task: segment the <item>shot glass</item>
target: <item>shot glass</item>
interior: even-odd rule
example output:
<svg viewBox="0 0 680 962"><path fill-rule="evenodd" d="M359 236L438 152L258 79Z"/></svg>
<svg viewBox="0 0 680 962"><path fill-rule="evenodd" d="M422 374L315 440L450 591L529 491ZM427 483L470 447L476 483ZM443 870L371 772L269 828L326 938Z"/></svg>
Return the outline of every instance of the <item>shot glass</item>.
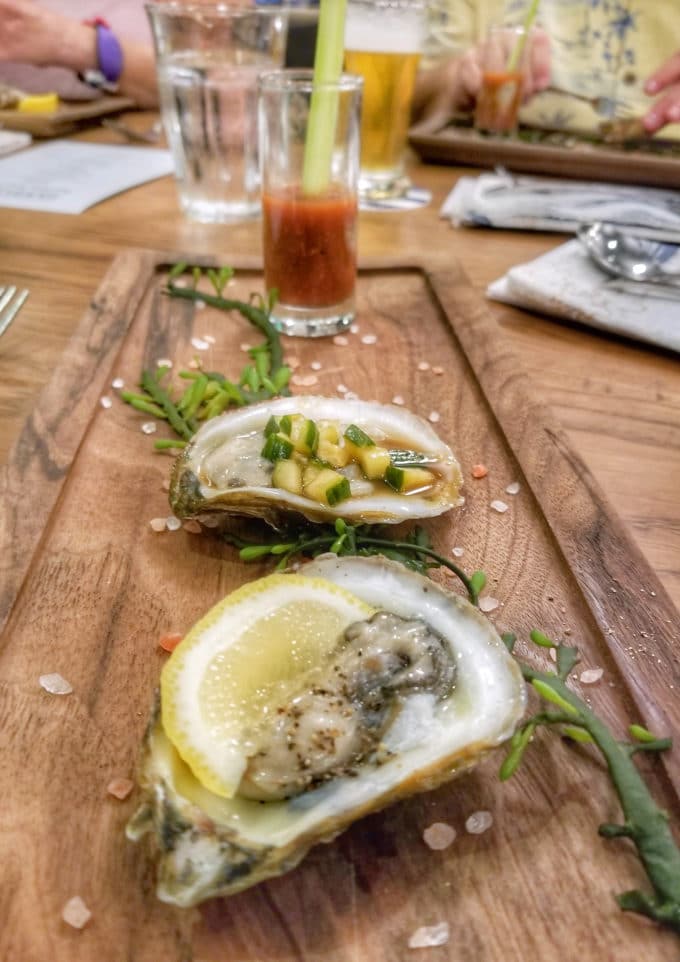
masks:
<svg viewBox="0 0 680 962"><path fill-rule="evenodd" d="M493 25L488 32L482 48L482 84L477 98L474 119L474 127L482 133L502 135L513 135L518 129L518 117L528 65L528 35L524 27Z"/></svg>
<svg viewBox="0 0 680 962"><path fill-rule="evenodd" d="M173 160L181 210L192 220L217 223L233 221L257 216L260 210L259 169L257 150L257 77L261 71L281 66L285 51L287 20L286 13L271 7L241 7L218 3L153 2L145 5L154 39L162 118Z"/></svg>
<svg viewBox="0 0 680 962"><path fill-rule="evenodd" d="M343 74L337 83L314 84L311 70L286 70L262 74L259 81L259 111L262 193L264 271L267 290L276 289L278 299L271 313L272 323L285 334L314 337L334 334L346 329L354 318L354 297L356 278L356 235L362 78Z"/></svg>
<svg viewBox="0 0 680 962"><path fill-rule="evenodd" d="M361 128L361 165L359 187L360 195L370 199L383 199L401 196L407 192L411 182L405 174L404 162L416 74L425 39L426 11L423 0L348 0L345 33L345 69L364 78L364 89Z"/></svg>

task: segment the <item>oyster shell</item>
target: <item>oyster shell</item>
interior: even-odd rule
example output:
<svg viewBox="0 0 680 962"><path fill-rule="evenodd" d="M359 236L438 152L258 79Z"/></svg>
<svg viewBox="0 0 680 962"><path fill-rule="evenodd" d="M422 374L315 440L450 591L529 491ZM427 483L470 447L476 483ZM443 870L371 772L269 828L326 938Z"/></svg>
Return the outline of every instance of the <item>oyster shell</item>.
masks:
<svg viewBox="0 0 680 962"><path fill-rule="evenodd" d="M276 527L292 512L315 522L341 517L356 522L396 523L411 519L436 516L463 502L459 493L462 482L460 467L453 453L426 421L401 407L370 402L297 395L239 409L208 421L197 433L177 461L171 482L170 503L177 517L210 521L230 514L261 518ZM323 423L335 422L343 432L349 425L356 425L378 444L408 456L432 473L434 483L423 490L415 490L406 494L392 490L381 480L370 482L357 478L350 481L352 496L334 505L321 503L308 496L272 486L272 463L262 456L265 429L270 419L296 414ZM339 468L339 472L351 476L349 468Z"/></svg>
<svg viewBox="0 0 680 962"><path fill-rule="evenodd" d="M465 600L427 579L383 558L338 558L329 554L305 566L302 578L324 579L392 619L380 643L387 657L379 665L375 649L366 653L376 615L347 630L325 678L314 675L312 689L298 693L291 701L304 725L304 699L334 695L333 680L340 657L345 677L352 676L347 653L356 638L360 638L359 655L369 655L339 694L349 696L347 707L362 712L369 740L325 767L322 750L312 762L316 773L299 781L291 761L292 780L270 786L267 773L254 792L248 782L257 781L259 761L270 764L265 751L254 751L254 767L231 799L208 790L195 776L166 735L157 707L147 733L139 772L145 800L127 828L132 840L149 833L158 864L157 894L161 900L186 907L213 896L231 894L293 868L316 842L331 840L355 820L400 799L434 788L475 763L479 757L511 736L525 708L525 689L519 669L487 618ZM269 730L274 750L282 708L273 710ZM404 658L404 646L418 647L413 659ZM380 674L377 685L367 682L369 669ZM406 619L402 633L391 624ZM281 646L295 644L290 638L280 638ZM264 728L253 742L261 747ZM378 688L386 701L375 700ZM377 723L377 739L369 736ZM277 774L280 757L271 770ZM421 626L414 634L414 620Z"/></svg>

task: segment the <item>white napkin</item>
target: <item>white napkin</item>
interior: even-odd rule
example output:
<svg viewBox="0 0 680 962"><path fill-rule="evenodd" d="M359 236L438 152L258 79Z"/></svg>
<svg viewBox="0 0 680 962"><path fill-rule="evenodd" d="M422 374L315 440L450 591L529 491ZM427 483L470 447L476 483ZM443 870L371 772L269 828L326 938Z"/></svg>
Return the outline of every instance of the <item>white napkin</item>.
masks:
<svg viewBox="0 0 680 962"><path fill-rule="evenodd" d="M676 293L669 294L663 287L631 281L621 281L607 276L592 262L578 240L573 240L534 260L515 267L488 287L487 295L492 299L562 318L574 320L610 332L614 332L680 352L680 284ZM680 269L680 249L664 263L666 269Z"/></svg>
<svg viewBox="0 0 680 962"><path fill-rule="evenodd" d="M680 242L680 192L676 191L625 185L524 176L513 176L503 170L492 174L461 178L446 199L440 213L457 225L573 232L582 224L601 221L630 228L632 234L653 239Z"/></svg>
<svg viewBox="0 0 680 962"><path fill-rule="evenodd" d="M98 144L61 140L55 140L0 159L0 207L78 214L100 201L138 185L173 172L173 164L169 151L154 148Z"/></svg>

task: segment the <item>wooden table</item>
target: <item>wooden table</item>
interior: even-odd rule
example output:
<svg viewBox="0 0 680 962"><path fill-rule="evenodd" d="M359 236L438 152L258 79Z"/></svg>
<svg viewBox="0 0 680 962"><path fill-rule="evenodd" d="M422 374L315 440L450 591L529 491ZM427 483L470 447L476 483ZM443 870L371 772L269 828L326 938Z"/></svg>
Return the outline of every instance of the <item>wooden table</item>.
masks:
<svg viewBox="0 0 680 962"><path fill-rule="evenodd" d="M227 959L246 958L260 962L411 958L404 927L429 922L427 898L435 898L452 923L452 946L430 951L435 959L575 958L660 959L678 947L672 936L620 915L610 894L639 871L627 841L605 849L594 826L612 818L611 786L603 766L574 755L558 738L537 744L524 771L504 787L491 844L463 834L467 814L492 806L498 761L491 755L466 779L357 823L336 846L319 846L299 871L193 913L174 913L156 899L144 854L121 841L128 810L104 792L111 776L132 773L163 656L154 641L170 628L183 630L247 573L233 552L215 553L208 537L197 548L151 532L147 520L168 508L162 482L169 460L149 462L148 440L127 408L104 412L97 402L117 365L130 383L158 343L175 346L184 315L148 280L155 256L135 254L119 258L71 350L64 350L116 253L130 247L208 255L221 263L259 253L259 225L211 226L188 223L178 213L174 184L169 177L112 199L77 217L6 211L0 215L0 278L32 289L26 306L0 344L0 458L11 463L0 525L4 545L0 597L10 615L2 635L0 705L5 805L4 904L12 921L0 934L0 957L10 960L125 958L153 962L161 958ZM645 587L638 555L605 509L581 457L677 605L680 601L680 367L670 355L482 301L488 281L562 242L561 236L454 230L436 214L459 171L415 165L414 180L433 189L433 204L416 212L361 215L360 255L400 263L426 262L428 280L399 278L398 269L359 283L362 310L395 354L389 372L371 355L366 384L380 378L399 391L424 354L442 356L451 382L425 374L412 387L418 410L442 410L442 424L464 448L467 474L481 440L491 477L523 480L506 528L471 478L460 528L468 562L477 543L485 545L480 562L498 588L500 621L524 634L536 624L575 637L590 666L607 666L596 707L618 732L633 718L678 735L677 617L658 583ZM653 790L677 822L676 789L680 777L676 751L644 767ZM421 827L443 818L461 830L455 858L436 861L420 842ZM81 893L95 914L83 933L70 931L59 915L66 898ZM74 697L57 700L38 689L36 677L65 666ZM550 405L571 436L572 455L551 416L526 401L523 379ZM367 356L356 339L345 360L348 384ZM231 323L218 367L235 356L241 336ZM34 410L20 447L10 454L26 414ZM455 262L461 263L480 296L462 282ZM56 388L35 402L57 367ZM309 364L316 344L297 344ZM409 294L424 286L439 300Z"/></svg>
<svg viewBox="0 0 680 962"><path fill-rule="evenodd" d="M497 335L516 353L518 371L529 377L568 432L575 449L595 475L676 604L680 605L680 365L674 355L488 302L498 322ZM210 254L228 262L231 253L260 253L259 222L225 226L190 223L180 215L172 178L163 178L97 205L78 217L4 210L0 222L0 282L30 287L31 295L20 316L0 343L0 461L5 462L22 424L51 373L113 256L123 247L144 247ZM439 207L462 169L417 165L412 169L415 182L432 190L434 199L427 208L407 213L362 213L359 243L361 256L406 254L443 249L459 262L479 291L510 267L528 260L563 242L562 235L456 229L438 218ZM112 140L116 135L99 130L87 139ZM135 114L132 121L143 128L150 118Z"/></svg>

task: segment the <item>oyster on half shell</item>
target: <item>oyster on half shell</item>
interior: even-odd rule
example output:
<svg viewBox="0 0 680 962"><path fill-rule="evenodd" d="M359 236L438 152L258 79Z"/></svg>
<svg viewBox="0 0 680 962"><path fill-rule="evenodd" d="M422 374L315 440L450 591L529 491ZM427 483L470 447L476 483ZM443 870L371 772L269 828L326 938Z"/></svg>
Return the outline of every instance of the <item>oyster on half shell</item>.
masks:
<svg viewBox="0 0 680 962"><path fill-rule="evenodd" d="M172 658L188 663L179 646L164 669L161 704L155 711L145 739L139 779L145 798L128 827L128 836L135 840L148 833L158 866L157 894L164 901L187 907L214 896L231 894L292 869L315 843L331 840L358 818L410 795L436 788L511 736L523 712L526 696L521 674L492 625L476 608L428 579L382 557L360 558L326 555L305 566L301 574L272 576L244 586L211 611L184 640L191 652L191 635L200 635L204 672L219 660L229 676L238 672L239 643L248 636L250 665L257 662L252 622L272 615L308 583L312 595L330 591L351 624L296 676L286 677L268 706L257 705L255 724L245 724L238 737L225 739L214 717L208 719L203 736L194 738L209 755L212 738L218 774L228 770L233 777L211 789L205 784L200 753L186 752L186 721L196 707L195 696L186 687L176 706L165 703L172 690ZM265 639L270 673L272 660L288 666L299 637L294 616L280 637ZM202 712L211 699L205 686L199 703Z"/></svg>
<svg viewBox="0 0 680 962"><path fill-rule="evenodd" d="M459 504L462 479L459 465L449 446L442 441L426 421L401 407L370 402L296 395L231 411L204 424L178 459L171 479L170 502L175 514L182 519L196 518L208 522L230 515L258 517L277 527L292 512L315 522L341 517L355 522L390 523L439 515ZM305 452L304 442L282 459L298 476L297 485L276 479L281 465L263 455L269 425L293 418L307 425L322 439ZM347 441L344 432L356 428L374 444L368 454ZM393 477L395 471L416 481L395 491ZM346 491L335 499L326 493L344 485ZM289 439L281 432L274 437L289 447ZM331 477L330 487L318 486L325 476ZM317 473L317 478L308 484L308 473ZM335 433L337 444L323 436ZM347 452L352 448L358 459Z"/></svg>

